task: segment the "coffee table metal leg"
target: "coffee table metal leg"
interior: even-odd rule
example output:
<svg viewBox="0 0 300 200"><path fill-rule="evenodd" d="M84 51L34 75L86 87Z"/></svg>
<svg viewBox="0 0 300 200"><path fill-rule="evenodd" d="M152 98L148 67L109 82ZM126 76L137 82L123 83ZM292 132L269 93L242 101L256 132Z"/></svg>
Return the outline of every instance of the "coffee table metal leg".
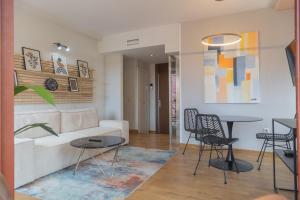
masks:
<svg viewBox="0 0 300 200"><path fill-rule="evenodd" d="M119 144L116 149L114 157L112 161L112 168L113 166L112 176L114 176L115 168L114 164L116 163L114 162L118 162L118 154L120 146Z"/></svg>
<svg viewBox="0 0 300 200"><path fill-rule="evenodd" d="M84 155L85 149L84 147L83 149L81 149L80 155L79 155L77 163L75 168L73 172L73 175L75 175L77 171L79 165L81 161L82 156Z"/></svg>
<svg viewBox="0 0 300 200"><path fill-rule="evenodd" d="M94 156L92 156L92 159L97 167L102 174L103 172L103 175L107 175L106 174L101 166L101 163L100 165ZM101 155L100 154L100 156L101 156Z"/></svg>

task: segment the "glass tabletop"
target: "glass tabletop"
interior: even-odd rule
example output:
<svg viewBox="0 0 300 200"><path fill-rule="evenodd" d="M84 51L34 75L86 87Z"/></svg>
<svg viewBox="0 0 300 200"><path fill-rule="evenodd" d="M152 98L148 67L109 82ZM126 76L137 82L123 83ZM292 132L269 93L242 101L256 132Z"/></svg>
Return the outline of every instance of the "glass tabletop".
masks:
<svg viewBox="0 0 300 200"><path fill-rule="evenodd" d="M263 119L258 117L246 116L242 116L226 115L223 115L219 116L219 117L222 122L253 122L262 121Z"/></svg>
<svg viewBox="0 0 300 200"><path fill-rule="evenodd" d="M93 149L100 148L105 148L112 147L120 145L125 142L125 138L117 136L95 136L91 137L87 137L78 139L71 141L71 146L79 148Z"/></svg>

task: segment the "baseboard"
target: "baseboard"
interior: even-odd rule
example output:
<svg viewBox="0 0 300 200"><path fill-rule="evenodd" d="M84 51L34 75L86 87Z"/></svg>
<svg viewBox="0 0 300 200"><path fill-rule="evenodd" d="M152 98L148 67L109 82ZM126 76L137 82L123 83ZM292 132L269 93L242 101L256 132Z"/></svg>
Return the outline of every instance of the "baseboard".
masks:
<svg viewBox="0 0 300 200"><path fill-rule="evenodd" d="M130 129L129 132L132 133L138 133L138 130L136 129Z"/></svg>
<svg viewBox="0 0 300 200"><path fill-rule="evenodd" d="M233 148L234 151L238 151L247 152L259 153L261 151L259 150L245 149L237 148ZM188 144L189 147L195 149L199 149L199 145L195 144ZM180 143L180 145L183 149L185 145L185 143ZM272 152L268 151L264 152L267 154L272 154Z"/></svg>

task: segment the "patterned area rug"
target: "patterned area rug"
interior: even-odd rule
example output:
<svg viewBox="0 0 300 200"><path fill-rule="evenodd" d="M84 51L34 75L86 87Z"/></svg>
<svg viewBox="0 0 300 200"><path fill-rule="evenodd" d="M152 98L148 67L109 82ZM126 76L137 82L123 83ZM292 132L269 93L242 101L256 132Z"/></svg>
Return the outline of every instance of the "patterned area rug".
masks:
<svg viewBox="0 0 300 200"><path fill-rule="evenodd" d="M114 177L111 176L113 169L111 166L111 162L105 161L112 158L115 152L113 151L108 152L101 156L96 157L99 164L103 165L102 167L106 174L106 175L101 174L98 168L91 159L81 163L77 173L74 177L73 172L74 166L72 166L41 178L29 184L17 189L18 192L45 200L121 200L127 197L143 183L160 169L175 153L175 151L168 151L153 149L147 149L135 147L130 147L126 146L121 148L119 152L120 161L115 164Z"/></svg>

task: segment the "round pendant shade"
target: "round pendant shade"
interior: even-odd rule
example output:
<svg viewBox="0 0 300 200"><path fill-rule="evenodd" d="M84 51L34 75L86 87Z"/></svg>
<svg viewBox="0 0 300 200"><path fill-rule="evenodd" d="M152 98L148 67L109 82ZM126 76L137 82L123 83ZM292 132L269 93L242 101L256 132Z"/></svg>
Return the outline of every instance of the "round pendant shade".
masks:
<svg viewBox="0 0 300 200"><path fill-rule="evenodd" d="M242 39L240 35L232 33L224 33L220 34L216 34L207 36L203 38L202 39L201 43L204 45L209 46L213 46L218 47L231 45L239 43L241 40Z"/></svg>

